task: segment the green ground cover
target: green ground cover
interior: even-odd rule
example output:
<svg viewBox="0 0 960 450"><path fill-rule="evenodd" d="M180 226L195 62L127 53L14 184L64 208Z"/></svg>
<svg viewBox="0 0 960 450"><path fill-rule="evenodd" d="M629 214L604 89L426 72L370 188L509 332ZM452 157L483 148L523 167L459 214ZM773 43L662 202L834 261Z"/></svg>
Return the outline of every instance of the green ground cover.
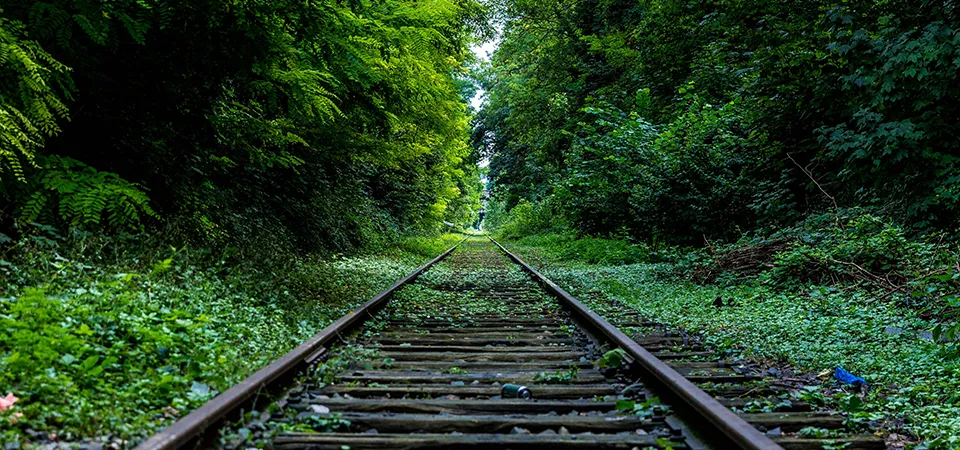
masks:
<svg viewBox="0 0 960 450"><path fill-rule="evenodd" d="M873 250L893 256L886 244L909 250L898 257L898 273L907 273L912 261L931 270L953 259L931 249L926 242L906 239L901 231L883 224L882 229L842 234L834 232L785 246L760 273L747 276L722 272L711 281L694 282L694 273L711 264L710 249L695 251L656 249L619 240L591 239L578 240L562 235L532 236L506 244L544 273L587 303L618 301L624 312L635 312L648 318L702 334L715 349L743 351L743 356L775 365L788 364L811 373L822 373L841 366L867 379L872 388L862 398L865 406L850 417L865 423L879 419L888 430L911 432L924 441L918 448L958 448L960 441L960 370L955 345L931 341L930 330L955 329L952 309L958 268L931 271L938 275L905 282L905 291L891 294L885 287L842 275L849 268L839 264L832 275L825 277L808 263L796 265L798 257L838 259L845 248L857 251L846 260L860 261ZM716 297L735 306L714 307ZM850 397L842 394L833 398L834 402L848 402ZM823 377L827 386L836 387L833 378ZM856 228L852 221L843 230ZM917 305L940 305L937 309Z"/></svg>
<svg viewBox="0 0 960 450"><path fill-rule="evenodd" d="M164 427L309 337L350 309L458 241L460 236L409 239L367 255L282 258L253 261L191 249L141 250L150 246L136 238L62 237L50 228L43 233L24 238L0 256L0 390L20 398L13 407L0 412L0 440L13 449L52 438L69 441L103 438L134 443Z"/></svg>

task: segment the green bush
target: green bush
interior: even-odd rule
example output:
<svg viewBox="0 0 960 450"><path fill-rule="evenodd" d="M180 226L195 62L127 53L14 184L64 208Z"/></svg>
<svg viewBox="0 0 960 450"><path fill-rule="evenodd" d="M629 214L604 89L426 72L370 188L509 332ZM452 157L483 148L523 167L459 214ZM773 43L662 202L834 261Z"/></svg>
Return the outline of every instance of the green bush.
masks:
<svg viewBox="0 0 960 450"><path fill-rule="evenodd" d="M718 238L735 236L738 228L753 227L758 215L753 204L755 199L762 197L759 182L753 174L774 148L766 144L744 123L746 106L735 103L713 105L691 92L693 85L680 88L685 108L675 119L663 124L653 124L644 117L647 111L624 111L603 101L584 109L591 120L581 122L574 132L578 138L566 157L566 171L556 184L557 203L563 205L562 212L581 233L598 235L614 233L685 244L702 243L705 235ZM641 91L638 103L649 104L648 91Z"/></svg>
<svg viewBox="0 0 960 450"><path fill-rule="evenodd" d="M786 239L793 242L788 250L776 255L768 275L769 279L781 282L823 283L830 284L840 281L860 280L890 287L923 278L940 269L950 266L955 261L950 257L949 244L944 244L942 236L914 237L906 230L865 210L851 209L833 213L811 216L797 226L774 234L773 238Z"/></svg>
<svg viewBox="0 0 960 450"><path fill-rule="evenodd" d="M509 19L504 22L501 44L485 74L488 102L476 121L474 144L490 158L490 181L511 207L519 199L556 200L578 233L605 235L625 227L634 238L657 238L686 245L702 245L704 234L711 240L736 239L742 231L772 224L792 226L808 214L857 205L879 207L905 227L922 231L955 229L960 215L960 159L953 150L960 125L960 42L956 8L951 2L906 0L774 2L758 0L680 2L583 2L506 0Z"/></svg>
<svg viewBox="0 0 960 450"><path fill-rule="evenodd" d="M516 206L495 220L493 230L496 235L503 239L518 239L526 236L558 232L566 229L566 222L555 210L554 206L548 203L532 203L523 200Z"/></svg>
<svg viewBox="0 0 960 450"><path fill-rule="evenodd" d="M406 0L305 2L281 0L264 3L210 1L26 1L0 1L0 186L0 231L11 235L11 219L111 233L140 230L142 222L159 214L165 219L164 232L173 231L197 245L288 252L354 251L366 247L388 247L404 232L438 232L442 221L462 223L479 208L479 175L471 149L467 146L469 82L463 77L470 62L469 42L485 31L482 3L471 1L420 3Z"/></svg>
<svg viewBox="0 0 960 450"><path fill-rule="evenodd" d="M563 259L576 260L592 264L607 264L612 265L644 262L648 260L649 252L646 246L638 244L632 244L622 239L608 239L586 237L573 241L559 253Z"/></svg>

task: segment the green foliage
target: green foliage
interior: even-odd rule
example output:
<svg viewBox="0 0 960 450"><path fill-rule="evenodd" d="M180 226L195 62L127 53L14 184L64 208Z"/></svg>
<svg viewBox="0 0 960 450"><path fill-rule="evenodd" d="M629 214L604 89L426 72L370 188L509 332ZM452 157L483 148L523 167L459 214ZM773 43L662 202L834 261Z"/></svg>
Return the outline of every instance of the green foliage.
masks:
<svg viewBox="0 0 960 450"><path fill-rule="evenodd" d="M655 406L665 407L663 405L659 405L660 401L658 397L653 397L644 401L622 400L617 400L615 406L617 410L627 414L631 414L643 418L651 417Z"/></svg>
<svg viewBox="0 0 960 450"><path fill-rule="evenodd" d="M540 372L533 376L533 381L538 384L571 384L576 380L579 368L574 366L565 371L563 370L558 370L553 373Z"/></svg>
<svg viewBox="0 0 960 450"><path fill-rule="evenodd" d="M102 172L73 159L53 156L36 158L43 167L40 174L33 175L26 185L15 183L7 189L16 193L15 198L22 201L17 213L19 222L23 224L37 222L56 224L65 223L71 228L91 230L122 231L142 229L142 219L158 217L150 205L148 197L141 187L126 181L114 173Z"/></svg>
<svg viewBox="0 0 960 450"><path fill-rule="evenodd" d="M719 284L697 285L688 276L713 258L698 249L692 256L671 257L635 264L586 265L581 259L564 260L533 246L514 248L523 256L535 250L543 273L613 322L641 317L704 333L706 343L719 352L736 352L740 357L781 362L815 374L840 365L874 382L874 388L864 397L842 395L826 398L818 385L797 391L794 399L844 411L848 428L859 429L875 420L902 421L907 429L924 439L934 448L952 448L960 441L958 384L960 367L954 342L938 342L956 322L957 253L934 236L928 239L909 238L903 230L862 211L846 211L842 214L814 217L800 227L777 234L777 239L795 239L795 244L784 248L755 277L721 277ZM855 262L885 281L869 277L848 264L820 265L827 258ZM800 272L784 271L784 264L797 258ZM717 309L712 302L719 296L732 305ZM759 410L779 408L775 403L749 406ZM928 332L940 325L938 336L931 339ZM889 290L888 278L901 290ZM745 239L740 246L754 241Z"/></svg>
<svg viewBox="0 0 960 450"><path fill-rule="evenodd" d="M955 7L939 2L840 2L829 0L777 3L753 0L689 2L658 0L644 2L579 0L573 2L506 0L498 3L505 16L503 43L481 80L488 91L488 102L475 123L473 145L488 155L495 196L506 212L525 201L563 206L554 212L571 223L576 234L621 235L688 245L738 237L743 231L760 227L791 226L808 214L854 206L875 206L911 231L953 230L960 216L960 160L950 150L958 129L959 44Z"/></svg>
<svg viewBox="0 0 960 450"><path fill-rule="evenodd" d="M673 121L657 126L646 121L636 112L623 112L604 102L584 110L594 119L590 122L581 122L576 133L578 137L565 159L567 169L556 189L556 195L578 230L598 234L619 230L631 234L684 242L699 242L706 233L715 236L731 235L738 226L751 226L756 215L750 206L763 195L752 175L770 152L756 145L764 137L750 132L743 124L737 103L713 106L691 93L688 86L680 90L689 106ZM648 103L644 90L637 103Z"/></svg>
<svg viewBox="0 0 960 450"><path fill-rule="evenodd" d="M597 361L597 366L601 368L612 368L616 369L621 367L625 361L627 356L626 352L623 350L618 348L607 352Z"/></svg>
<svg viewBox="0 0 960 450"><path fill-rule="evenodd" d="M591 264L632 264L651 261L663 257L658 252L652 251L653 247L643 243L633 243L625 239L585 237L578 238L571 234L529 235L515 241L519 245L534 247L554 258L566 261L576 261Z"/></svg>
<svg viewBox="0 0 960 450"><path fill-rule="evenodd" d="M48 205L57 202L87 210L38 212L43 198L29 194L8 197L25 216L50 221L59 216L68 227L102 221L101 231L140 226L136 218L154 215L133 189L152 193L151 207L164 216L175 235L205 246L285 253L294 249L347 251L388 245L406 232L438 232L444 220L458 224L471 220L479 206L480 187L475 155L467 144L468 120L464 75L470 62L469 43L486 32L480 4L471 0L318 2L154 1L35 0L26 2L0 1L0 78L16 88L0 92L0 157L5 184L43 185ZM56 163L71 159L81 161L103 175L106 213L100 220L89 201L103 199L90 178L82 191L50 190L59 181L40 178L61 168ZM23 172L36 153L52 164L37 160L40 170ZM78 113L66 123L67 106Z"/></svg>
<svg viewBox="0 0 960 450"><path fill-rule="evenodd" d="M791 401L785 399L774 403L768 400L752 400L745 403L742 408L734 408L734 411L751 413L764 412L777 412L778 410L791 408L793 405Z"/></svg>
<svg viewBox="0 0 960 450"><path fill-rule="evenodd" d="M12 179L24 181L23 160L32 165L36 150L42 146L45 138L57 134L60 130L57 120L67 118L67 108L62 100L58 78L68 72L68 68L56 60L35 41L24 39L25 27L22 23L3 18L4 10L0 7L0 82L5 87L0 92L0 177L0 182Z"/></svg>
<svg viewBox="0 0 960 450"><path fill-rule="evenodd" d="M812 216L794 227L777 232L773 237L793 241L789 249L776 255L769 275L771 280L779 282L824 283L841 280L857 280L885 287L902 283L908 280L918 282L949 268L955 262L950 256L950 244L944 244L942 236L930 236L923 240L909 236L906 230L863 210L844 210L837 213Z"/></svg>
<svg viewBox="0 0 960 450"><path fill-rule="evenodd" d="M311 415L303 419L305 425L309 427L312 432L334 432L343 429L348 429L350 425L350 421L342 418L341 414L334 414L329 416Z"/></svg>
<svg viewBox="0 0 960 450"><path fill-rule="evenodd" d="M424 257L433 258L447 250L463 239L463 235L451 234L442 234L439 238L419 237L406 237L400 242L399 247L409 253L419 255Z"/></svg>
<svg viewBox="0 0 960 450"><path fill-rule="evenodd" d="M837 437L840 433L823 428L813 427L806 427L799 430L798 433L801 437L810 438L825 439L831 437Z"/></svg>
<svg viewBox="0 0 960 450"><path fill-rule="evenodd" d="M535 204L523 201L507 213L500 205L495 205L490 212L490 220L486 227L495 231L498 236L505 239L514 239L533 234L544 234L561 231L565 228L563 219L555 213L554 205L543 203Z"/></svg>
<svg viewBox="0 0 960 450"><path fill-rule="evenodd" d="M944 22L932 4L919 13L901 18L893 14L878 16L875 24L864 24L865 15L844 7L837 7L825 17L837 39L827 47L837 57L848 61L849 68L841 79L847 92L846 105L851 114L842 124L820 128L820 141L827 147L827 155L845 163L844 169L837 175L840 180L871 188L875 194L908 190L907 196L898 196L905 214L923 226L955 220L960 209L960 176L957 156L941 147L941 143L952 138L955 124L949 121L958 114L956 100L960 95L956 75L960 67L960 31L954 23Z"/></svg>
<svg viewBox="0 0 960 450"><path fill-rule="evenodd" d="M110 436L135 442L159 430L295 346L427 259L400 251L389 257L369 256L325 260L297 257L267 261L228 262L229 256L193 249L157 249L156 240L127 236L106 239L79 233L69 238L61 237L52 227L45 227L6 248L0 259L0 385L20 398L15 410L24 415L0 432L5 442L29 442L32 430L58 434L60 440L69 441Z"/></svg>

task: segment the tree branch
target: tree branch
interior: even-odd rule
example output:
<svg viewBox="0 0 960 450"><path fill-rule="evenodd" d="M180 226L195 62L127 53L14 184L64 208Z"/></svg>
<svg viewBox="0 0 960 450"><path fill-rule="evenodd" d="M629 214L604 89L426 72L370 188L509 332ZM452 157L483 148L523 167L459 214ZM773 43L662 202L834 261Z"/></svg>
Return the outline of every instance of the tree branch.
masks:
<svg viewBox="0 0 960 450"><path fill-rule="evenodd" d="M835 210L839 210L838 204L835 198L826 192L819 182L815 179L812 173L807 169L803 167L793 158L791 153L786 153L786 156L808 177L818 188L822 193L832 201Z"/></svg>

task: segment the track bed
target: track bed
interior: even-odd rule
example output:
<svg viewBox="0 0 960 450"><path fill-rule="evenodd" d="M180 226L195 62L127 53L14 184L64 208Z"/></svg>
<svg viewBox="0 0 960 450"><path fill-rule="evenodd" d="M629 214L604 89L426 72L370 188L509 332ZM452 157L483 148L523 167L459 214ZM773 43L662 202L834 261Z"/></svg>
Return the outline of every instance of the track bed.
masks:
<svg viewBox="0 0 960 450"><path fill-rule="evenodd" d="M596 346L574 324L559 304L489 242L467 242L445 261L397 294L395 299L351 345L375 351L375 365L355 365L336 378L336 384L306 387L291 407L300 411L329 410L325 417L348 421L350 426L331 434L285 433L274 438L276 448L288 449L393 448L647 448L685 448L678 430L670 427L664 414L648 417L622 414L615 406L629 380L604 376L592 363L601 356ZM533 399L503 398L501 391L505 384L525 385ZM632 397L645 395L636 386Z"/></svg>

